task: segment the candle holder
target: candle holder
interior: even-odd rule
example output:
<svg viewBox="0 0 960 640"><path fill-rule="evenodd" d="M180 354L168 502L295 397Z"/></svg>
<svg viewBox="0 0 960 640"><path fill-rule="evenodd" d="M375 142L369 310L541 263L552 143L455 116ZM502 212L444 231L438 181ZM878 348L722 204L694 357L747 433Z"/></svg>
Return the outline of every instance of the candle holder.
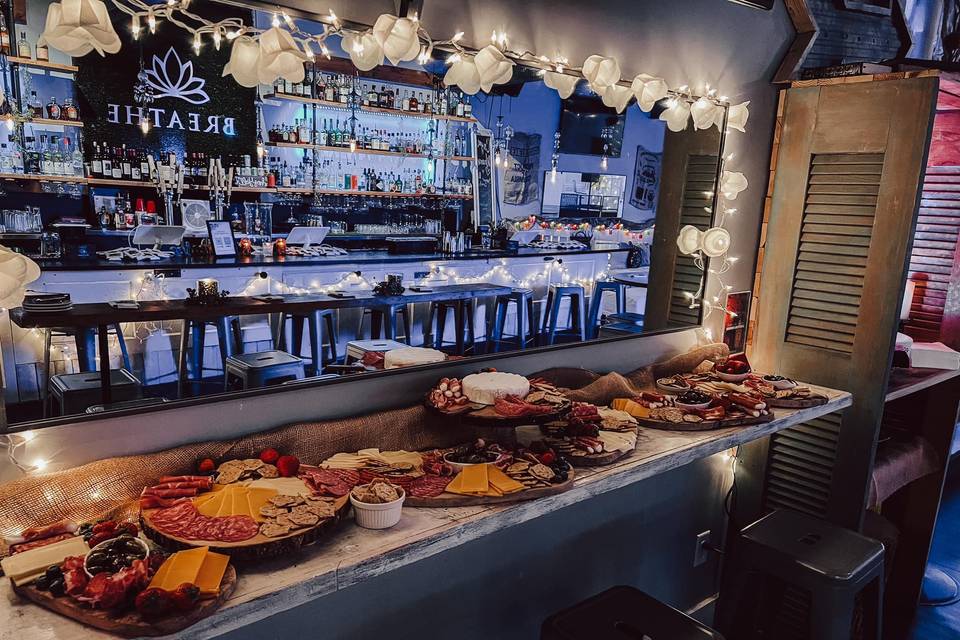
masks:
<svg viewBox="0 0 960 640"><path fill-rule="evenodd" d="M286 256L287 252L287 247L285 238L278 238L274 243L273 248L273 252L275 256L279 257Z"/></svg>
<svg viewBox="0 0 960 640"><path fill-rule="evenodd" d="M219 296L219 283L215 280L211 278L197 280L197 288L196 286L197 295L201 297Z"/></svg>
<svg viewBox="0 0 960 640"><path fill-rule="evenodd" d="M373 291L374 295L383 296L398 296L403 294L405 289L402 285L403 274L387 274L387 280L379 283L374 287Z"/></svg>
<svg viewBox="0 0 960 640"><path fill-rule="evenodd" d="M242 238L239 242L239 247L238 251L239 255L244 257L248 257L253 255L253 246L252 242L250 238Z"/></svg>
<svg viewBox="0 0 960 640"><path fill-rule="evenodd" d="M197 280L197 288L187 288L188 297L185 301L189 304L198 305L214 305L223 304L230 292L226 291L219 291L219 284L216 280L209 278Z"/></svg>

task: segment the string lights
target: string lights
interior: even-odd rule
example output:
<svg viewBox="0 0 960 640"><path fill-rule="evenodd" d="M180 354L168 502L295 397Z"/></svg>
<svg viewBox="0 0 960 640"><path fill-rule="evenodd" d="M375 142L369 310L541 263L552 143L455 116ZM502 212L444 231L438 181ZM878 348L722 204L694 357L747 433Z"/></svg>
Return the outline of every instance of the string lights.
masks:
<svg viewBox="0 0 960 640"><path fill-rule="evenodd" d="M36 458L29 462L24 462L20 460L19 456L23 447L28 443L34 440L36 436L33 431L26 431L16 434L0 434L0 446L4 446L9 462L24 474L31 473L41 472L49 466L50 462L48 459L41 457Z"/></svg>

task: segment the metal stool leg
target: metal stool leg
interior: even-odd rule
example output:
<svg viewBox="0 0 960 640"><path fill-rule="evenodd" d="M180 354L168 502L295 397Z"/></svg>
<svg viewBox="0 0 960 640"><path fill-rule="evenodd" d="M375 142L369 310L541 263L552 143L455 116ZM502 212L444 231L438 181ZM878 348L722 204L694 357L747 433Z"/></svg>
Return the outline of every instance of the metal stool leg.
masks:
<svg viewBox="0 0 960 640"><path fill-rule="evenodd" d="M378 309L371 309L371 320L370 322L371 326L370 339L380 339L382 336L383 319L382 314Z"/></svg>
<svg viewBox="0 0 960 640"><path fill-rule="evenodd" d="M181 328L180 341L178 357L178 398L184 398L185 382L187 374L187 353L191 329L189 320L183 320Z"/></svg>
<svg viewBox="0 0 960 640"><path fill-rule="evenodd" d="M196 381L202 381L203 375L204 354L205 342L205 334L206 324L201 321L192 322L192 342L193 350L191 356L191 361L193 364L193 373L196 377Z"/></svg>
<svg viewBox="0 0 960 640"><path fill-rule="evenodd" d="M537 331L538 323L536 317L536 311L535 304L532 295L526 298L528 320L529 334L522 348L525 349L527 345L527 342L532 341L536 344Z"/></svg>
<svg viewBox="0 0 960 640"><path fill-rule="evenodd" d="M528 336L526 326L528 319L525 317L528 312L522 299L516 301L516 337L519 351L525 349Z"/></svg>
<svg viewBox="0 0 960 640"><path fill-rule="evenodd" d="M314 375L320 375L323 370L323 359L322 355L323 349L323 342L322 311L314 310L309 319L309 330L311 361L311 365L313 369Z"/></svg>
<svg viewBox="0 0 960 640"><path fill-rule="evenodd" d="M592 338L598 334L598 324L599 312L602 305L603 289L599 286L595 285L593 294L590 301L589 312L587 318L587 323L589 328L589 332ZM619 307L620 296L618 292L617 297Z"/></svg>
<svg viewBox="0 0 960 640"><path fill-rule="evenodd" d="M44 330L44 383L42 389L42 409L44 418L49 417L50 391L50 377L51 379L50 369L51 363L50 352L52 345L52 330L48 328Z"/></svg>
<svg viewBox="0 0 960 640"><path fill-rule="evenodd" d="M448 307L441 305L437 305L437 319L436 323L437 329L437 333L434 337L436 349L442 349L444 337L445 332L446 318L448 314Z"/></svg>
<svg viewBox="0 0 960 640"><path fill-rule="evenodd" d="M219 348L221 356L224 384L224 389L227 390L228 379L226 362L229 357L233 355L233 346L232 321L227 317L217 319L216 324L218 338Z"/></svg>
<svg viewBox="0 0 960 640"><path fill-rule="evenodd" d="M77 352L78 366L81 372L91 372L97 370L96 361L97 346L96 335L96 329L87 327L89 328L76 328L75 341Z"/></svg>
<svg viewBox="0 0 960 640"><path fill-rule="evenodd" d="M509 299L502 297L497 299L494 323L490 338L492 342L492 347L494 352L499 352L501 344L505 322L509 304Z"/></svg>
<svg viewBox="0 0 960 640"><path fill-rule="evenodd" d="M469 335L469 339L464 348L464 353L469 349L475 356L477 349L476 345L475 322L475 318L477 309L475 300L468 300L463 303L466 316L466 330L465 335Z"/></svg>
<svg viewBox="0 0 960 640"><path fill-rule="evenodd" d="M324 319L327 324L326 328L327 332L329 352L329 362L334 363L338 362L338 335L337 333L334 313L325 314Z"/></svg>
<svg viewBox="0 0 960 640"><path fill-rule="evenodd" d="M553 345L555 342L556 327L558 319L561 297L549 293L547 303L547 315L545 318L545 334L546 344Z"/></svg>
<svg viewBox="0 0 960 640"><path fill-rule="evenodd" d="M585 301L583 295L578 294L571 297L572 320L571 323L571 328L578 331L581 342L586 341L585 306Z"/></svg>
<svg viewBox="0 0 960 640"><path fill-rule="evenodd" d="M304 328L305 318L302 316L292 316L291 321L292 321L291 342L288 346L288 350L292 355L299 356L302 352L302 347Z"/></svg>
<svg viewBox="0 0 960 640"><path fill-rule="evenodd" d="M113 327L118 339L118 345L120 349L124 366L127 370L132 372L132 367L131 362L126 344L124 335L122 331L122 327L120 323L114 323Z"/></svg>
<svg viewBox="0 0 960 640"><path fill-rule="evenodd" d="M399 309L399 312L402 316L402 321L404 329L404 341L408 346L412 346L412 342L411 338L412 332L411 320L412 310L406 305L405 305Z"/></svg>
<svg viewBox="0 0 960 640"><path fill-rule="evenodd" d="M454 307L454 315L455 337L456 351L457 355L464 355L465 348L464 341L464 302L461 300L456 303Z"/></svg>

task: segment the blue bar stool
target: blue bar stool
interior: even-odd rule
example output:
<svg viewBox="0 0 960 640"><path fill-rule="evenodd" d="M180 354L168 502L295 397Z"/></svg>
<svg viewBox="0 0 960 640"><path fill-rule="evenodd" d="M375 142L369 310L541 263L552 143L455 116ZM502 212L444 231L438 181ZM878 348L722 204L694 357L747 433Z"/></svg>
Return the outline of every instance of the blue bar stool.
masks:
<svg viewBox="0 0 960 640"><path fill-rule="evenodd" d="M541 337L543 344L552 345L556 342L558 316L562 300L568 297L570 305L570 320L568 328L561 332L574 335L581 341L586 341L584 289L580 284L550 284L548 290L542 324Z"/></svg>
<svg viewBox="0 0 960 640"><path fill-rule="evenodd" d="M307 313L300 313L296 314L288 313L282 314L275 345L278 350L287 351L297 356L301 356L304 327L307 324L310 340L310 348L311 368L314 375L320 375L325 365L338 362L337 344L336 309L317 309ZM289 340L287 333L287 319L292 323ZM326 339L326 349L324 349L324 339Z"/></svg>
<svg viewBox="0 0 960 640"><path fill-rule="evenodd" d="M404 334L402 340L411 347L411 336L412 332L410 315L406 304L393 304L391 305L380 305L372 306L364 310L364 315L370 314L370 324L371 328L370 339L380 339L397 340L397 320L398 315L403 326Z"/></svg>
<svg viewBox="0 0 960 640"><path fill-rule="evenodd" d="M513 289L509 295L497 296L494 313L494 323L490 339L493 345L493 351L498 352L502 343L515 341L518 349L525 349L530 340L536 341L537 329L532 289ZM516 334L505 339L503 334L508 310L511 303L516 306Z"/></svg>
<svg viewBox="0 0 960 640"><path fill-rule="evenodd" d="M44 383L42 389L42 399L44 418L48 416L51 378L50 369L51 364L50 357L53 336L74 336L77 352L78 366L81 373L96 371L97 337L97 332L95 328L87 327L78 328L64 327L50 328L45 333L44 356ZM120 323L113 323L110 328L110 332L116 335L123 360L124 368L128 371L132 371L132 366Z"/></svg>
<svg viewBox="0 0 960 640"><path fill-rule="evenodd" d="M100 375L96 372L54 375L50 381L52 403L58 410L60 415L67 415L83 413L89 408L101 402L101 394ZM114 402L120 402L141 399L142 389L141 382L126 369L112 369L110 373L111 386Z"/></svg>
<svg viewBox="0 0 960 640"><path fill-rule="evenodd" d="M603 294L606 292L611 292L615 294L616 308L616 313L621 314L626 312L626 286L622 283L614 281L598 281L595 282L590 304L590 307L587 324L590 337L596 337L599 325L599 314L602 303Z"/></svg>
<svg viewBox="0 0 960 640"><path fill-rule="evenodd" d="M787 510L777 510L743 529L732 545L732 553L726 558L717 620L722 631L734 638L802 637L819 640L849 640L852 636L857 607L863 607L862 632L855 637L878 640L882 634L884 547L880 542L822 520ZM781 616L789 609L788 619Z"/></svg>
<svg viewBox="0 0 960 640"><path fill-rule="evenodd" d="M281 384L293 380L301 380L305 378L305 367L302 359L282 351L274 350L247 354L241 354L228 357L225 363L225 389L229 389L238 380L243 390Z"/></svg>
<svg viewBox="0 0 960 640"><path fill-rule="evenodd" d="M222 362L225 370L226 360L241 348L239 342L239 322L233 317L228 316L210 320L184 320L180 338L178 381L178 396L183 398L185 385L192 372L195 381L201 381L203 370L203 356L205 341L206 325L214 325L217 331L218 343ZM187 366L187 357L188 349L192 342L192 348L189 372Z"/></svg>
<svg viewBox="0 0 960 640"><path fill-rule="evenodd" d="M427 322L424 325L424 346L432 342L433 348L441 350L444 345L444 337L447 317L452 310L454 316L455 338L454 342L456 355L463 355L469 350L475 350L475 336L474 318L476 311L476 300L472 299L462 300L436 301L431 303ZM436 333L432 332L436 321Z"/></svg>

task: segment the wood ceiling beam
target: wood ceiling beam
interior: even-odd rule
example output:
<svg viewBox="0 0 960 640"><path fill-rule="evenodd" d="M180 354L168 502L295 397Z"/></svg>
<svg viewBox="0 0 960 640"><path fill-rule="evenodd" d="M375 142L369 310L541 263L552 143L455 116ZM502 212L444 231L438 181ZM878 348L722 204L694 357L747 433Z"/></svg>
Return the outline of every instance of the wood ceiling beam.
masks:
<svg viewBox="0 0 960 640"><path fill-rule="evenodd" d="M819 34L819 29L813 14L806 0L784 0L790 18L796 31L796 35L772 80L773 83L787 83L793 80Z"/></svg>

